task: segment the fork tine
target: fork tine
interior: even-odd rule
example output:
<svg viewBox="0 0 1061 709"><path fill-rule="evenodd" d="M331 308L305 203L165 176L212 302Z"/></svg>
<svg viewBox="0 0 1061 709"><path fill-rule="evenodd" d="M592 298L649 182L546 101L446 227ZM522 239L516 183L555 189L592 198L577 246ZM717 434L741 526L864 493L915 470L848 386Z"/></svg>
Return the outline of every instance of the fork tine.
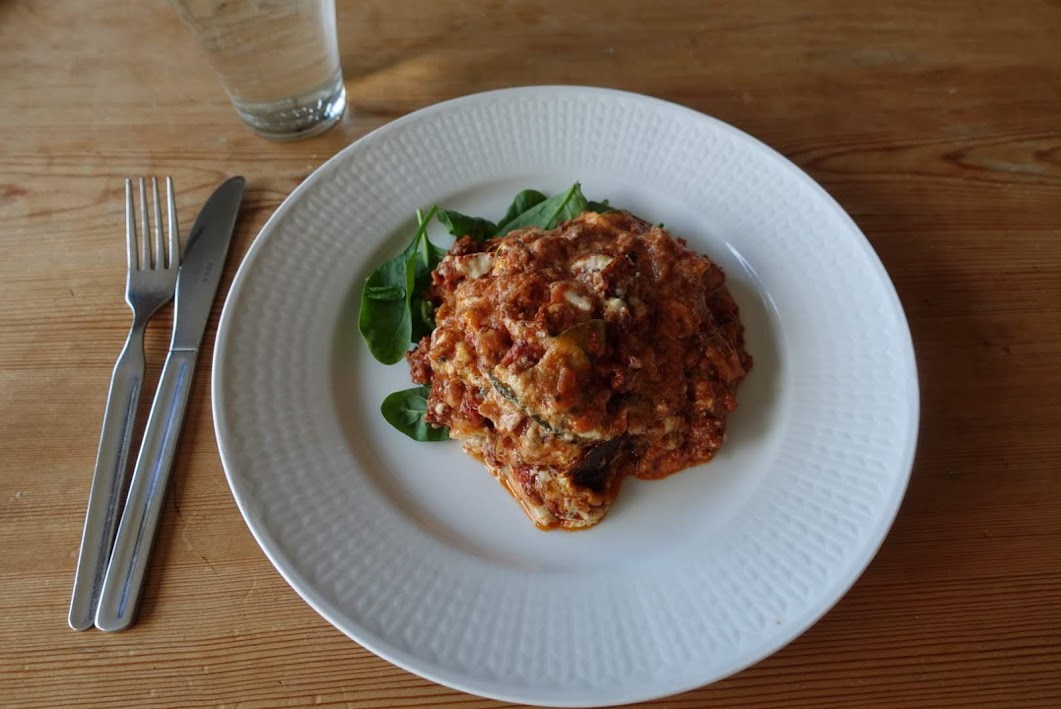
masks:
<svg viewBox="0 0 1061 709"><path fill-rule="evenodd" d="M179 234L172 178L168 175L166 178L167 198L168 216L168 235L169 239L168 260L167 265L171 268L179 264L181 257L179 238Z"/></svg>
<svg viewBox="0 0 1061 709"><path fill-rule="evenodd" d="M126 227L128 269L130 272L136 269L138 265L137 256L136 235L135 214L132 193L132 182L129 178L125 178L125 185Z"/></svg>
<svg viewBox="0 0 1061 709"><path fill-rule="evenodd" d="M141 221L140 246L141 263L140 264L140 269L147 269L151 268L150 249L150 234L146 198L145 180L139 177L139 201Z"/></svg>
<svg viewBox="0 0 1061 709"><path fill-rule="evenodd" d="M154 249L153 264L154 268L165 268L165 259L160 201L157 179L153 176L151 179L153 203L154 229Z"/></svg>

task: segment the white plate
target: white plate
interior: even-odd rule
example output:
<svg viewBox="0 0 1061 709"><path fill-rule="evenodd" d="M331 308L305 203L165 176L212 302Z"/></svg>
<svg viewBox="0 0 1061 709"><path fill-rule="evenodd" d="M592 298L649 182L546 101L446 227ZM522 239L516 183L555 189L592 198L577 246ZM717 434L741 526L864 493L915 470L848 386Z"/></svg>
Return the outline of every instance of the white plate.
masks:
<svg viewBox="0 0 1061 709"><path fill-rule="evenodd" d="M640 95L576 87L533 87L478 94L417 111L370 134L335 156L295 190L266 224L239 270L221 318L213 369L214 417L224 466L241 513L270 560L296 591L336 628L387 660L438 683L497 699L557 706L603 705L650 699L707 684L758 661L801 634L839 599L870 561L892 522L909 477L918 423L918 390L911 342L902 309L885 271L857 227L821 188L781 156L732 127L688 109ZM403 247L412 231L414 209L437 203L474 214L500 216L508 200L523 187L559 192L578 179L590 199L604 199L666 227L724 266L741 311L755 365L741 389L727 444L714 462L655 482L629 481L603 523L582 533L538 532L489 473L452 443L416 443L388 427L377 411L385 393L411 386L405 364L385 368L368 355L355 326L360 285L371 268Z"/></svg>

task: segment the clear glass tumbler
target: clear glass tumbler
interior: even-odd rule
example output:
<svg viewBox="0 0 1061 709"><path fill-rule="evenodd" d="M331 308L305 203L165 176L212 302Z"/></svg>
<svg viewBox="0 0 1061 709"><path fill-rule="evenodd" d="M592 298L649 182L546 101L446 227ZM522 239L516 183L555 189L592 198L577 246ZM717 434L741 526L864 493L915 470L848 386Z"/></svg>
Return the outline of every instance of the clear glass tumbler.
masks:
<svg viewBox="0 0 1061 709"><path fill-rule="evenodd" d="M227 94L243 121L261 136L275 140L295 140L319 134L338 121L347 106L338 52L334 0L170 0L170 4L201 46L210 62L219 74Z"/></svg>

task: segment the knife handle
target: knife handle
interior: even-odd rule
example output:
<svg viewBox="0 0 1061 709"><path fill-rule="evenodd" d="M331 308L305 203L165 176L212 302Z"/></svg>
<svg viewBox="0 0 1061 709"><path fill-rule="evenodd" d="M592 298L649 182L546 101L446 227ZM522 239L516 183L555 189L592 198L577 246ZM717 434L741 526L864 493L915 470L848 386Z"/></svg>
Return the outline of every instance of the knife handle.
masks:
<svg viewBox="0 0 1061 709"><path fill-rule="evenodd" d="M166 359L152 405L111 556L100 594L95 620L96 627L104 631L117 631L129 627L134 619L155 534L161 514L163 499L184 417L198 350L171 350Z"/></svg>

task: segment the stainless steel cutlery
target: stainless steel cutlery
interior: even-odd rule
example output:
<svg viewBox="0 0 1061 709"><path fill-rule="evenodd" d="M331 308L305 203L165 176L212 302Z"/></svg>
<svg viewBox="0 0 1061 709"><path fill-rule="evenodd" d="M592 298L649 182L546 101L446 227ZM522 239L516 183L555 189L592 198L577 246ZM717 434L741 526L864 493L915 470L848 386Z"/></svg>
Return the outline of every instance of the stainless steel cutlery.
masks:
<svg viewBox="0 0 1061 709"><path fill-rule="evenodd" d="M131 181L126 181L127 234L129 275L126 298L134 312L134 325L114 370L83 534L69 617L70 627L81 630L93 625L103 630L121 630L133 621L186 408L188 396L200 346L229 247L245 184L241 176L228 179L211 195L190 232L181 259L171 179L167 179L169 249L163 254L157 183L152 179L154 199L154 249L149 248L145 182L140 180L141 227L138 250ZM128 457L144 373L143 330L151 316L172 297L176 294L173 336L153 402L118 527L114 532L128 465Z"/></svg>

